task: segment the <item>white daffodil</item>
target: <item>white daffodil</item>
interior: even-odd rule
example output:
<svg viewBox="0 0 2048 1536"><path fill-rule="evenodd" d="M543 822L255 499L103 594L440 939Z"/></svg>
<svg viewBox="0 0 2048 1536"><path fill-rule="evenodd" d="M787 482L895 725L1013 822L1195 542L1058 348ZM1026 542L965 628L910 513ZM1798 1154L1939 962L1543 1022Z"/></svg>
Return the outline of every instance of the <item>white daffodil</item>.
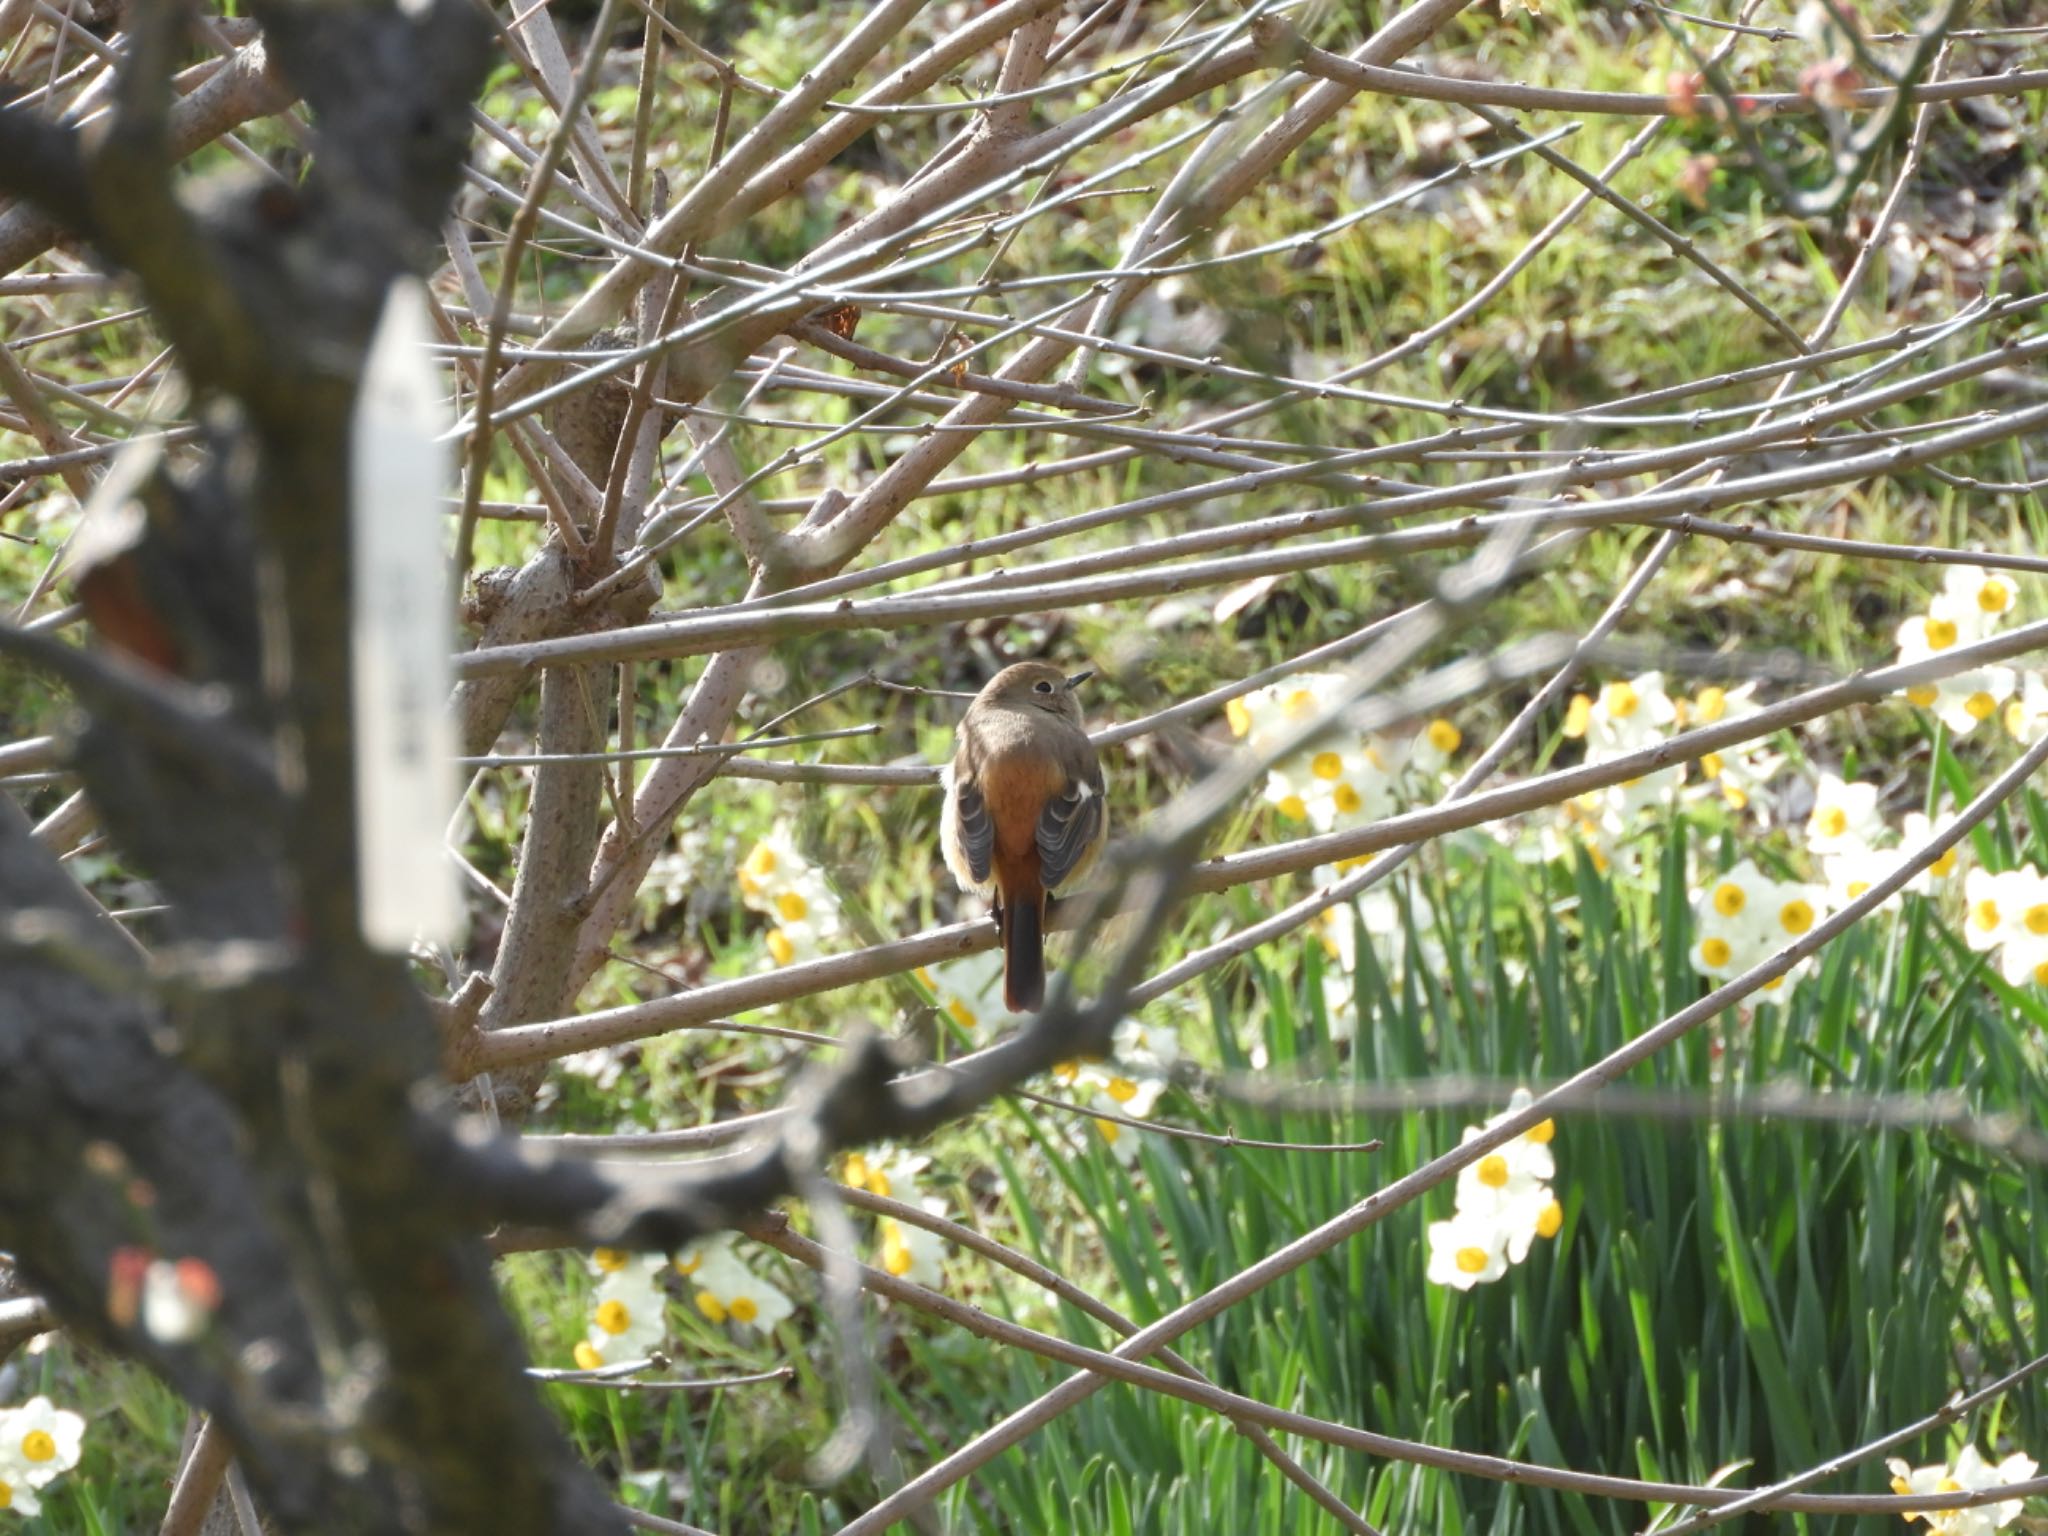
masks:
<svg viewBox="0 0 2048 1536"><path fill-rule="evenodd" d="M10 1462L0 1462L0 1512L33 1518L41 1513L41 1505L34 1489L26 1480L18 1466Z"/></svg>
<svg viewBox="0 0 2048 1536"><path fill-rule="evenodd" d="M777 821L754 846L740 865L738 875L743 898L750 907L766 912L773 893L809 868L809 862L797 847L793 832L785 822Z"/></svg>
<svg viewBox="0 0 2048 1536"><path fill-rule="evenodd" d="M881 1267L892 1276L931 1288L940 1286L947 1245L945 1239L927 1229L910 1225L892 1218L884 1218L879 1229ZM944 1215L944 1201L926 1198L917 1204L930 1215Z"/></svg>
<svg viewBox="0 0 2048 1536"><path fill-rule="evenodd" d="M2020 675L2016 692L2004 706L2003 721L2009 734L2023 747L2033 745L2048 728L2048 682L2041 673L2029 672Z"/></svg>
<svg viewBox="0 0 2048 1536"><path fill-rule="evenodd" d="M1996 628L2013 612L2016 594L2010 577L2004 573L1994 573L1977 566L1958 565L1948 567L1944 574L1943 590L1930 604L1930 613L1952 619L1973 638L1980 638Z"/></svg>
<svg viewBox="0 0 2048 1536"><path fill-rule="evenodd" d="M74 1411L56 1408L47 1396L37 1396L21 1407L0 1412L0 1477L20 1488L40 1489L79 1463L86 1420Z"/></svg>
<svg viewBox="0 0 2048 1536"><path fill-rule="evenodd" d="M1508 1233L1498 1221L1489 1216L1460 1210L1450 1220L1431 1222L1426 1231L1429 1253L1425 1278L1430 1282L1463 1291L1501 1278L1508 1266Z"/></svg>
<svg viewBox="0 0 2048 1536"><path fill-rule="evenodd" d="M840 1181L884 1198L910 1202L918 1197L920 1176L931 1163L931 1157L889 1144L882 1144L864 1150L847 1154L840 1166Z"/></svg>
<svg viewBox="0 0 2048 1536"><path fill-rule="evenodd" d="M2030 867L2008 873L2016 877L2002 889L1998 898L2004 905L2005 931L2000 956L2001 975L2012 985L2036 980L2048 985L2048 879Z"/></svg>
<svg viewBox="0 0 2048 1536"><path fill-rule="evenodd" d="M1947 831L1957 818L1952 809L1932 818L1920 812L1908 813L1903 819L1900 858L1911 858L1937 836ZM1929 894L1948 885L1960 868L1960 856L1967 842L1958 842L1909 880L1905 889L1920 894Z"/></svg>
<svg viewBox="0 0 2048 1536"><path fill-rule="evenodd" d="M1878 881L1893 873L1901 860L1900 851L1853 847L1821 859L1820 864L1827 888L1826 906L1837 909L1864 896ZM1901 896L1896 892L1882 904L1883 909L1894 909L1900 904Z"/></svg>
<svg viewBox="0 0 2048 1536"><path fill-rule="evenodd" d="M1449 719L1439 717L1431 720L1419 731L1407 748L1405 766L1418 774L1433 777L1442 773L1463 744L1463 731Z"/></svg>
<svg viewBox="0 0 2048 1536"><path fill-rule="evenodd" d="M1603 799L1596 793L1570 799L1557 807L1556 819L1539 827L1539 849L1546 863L1584 856L1596 872L1604 875L1615 869L1633 876L1640 863L1634 845L1622 842L1622 822L1608 815Z"/></svg>
<svg viewBox="0 0 2048 1536"><path fill-rule="evenodd" d="M1004 1002L1001 982L1003 961L999 950L989 950L917 971L918 976L933 992L942 1010L978 1043L1003 1024L1026 1016L1010 1012Z"/></svg>
<svg viewBox="0 0 2048 1536"><path fill-rule="evenodd" d="M1590 757L1609 758L1641 750L1666 736L1677 722L1678 709L1666 690L1661 672L1646 672L1626 681L1609 682L1592 700L1585 713L1584 733Z"/></svg>
<svg viewBox="0 0 2048 1536"><path fill-rule="evenodd" d="M1913 1469L1902 1459L1889 1459L1886 1464L1892 1475L1891 1487L1896 1494L1973 1493L2031 1479L2037 1470L2037 1462L2022 1453L2013 1453L1994 1465L1986 1463L1973 1444L1964 1447L1953 1466L1939 1464ZM2021 1513L2022 1500L2014 1499L1961 1509L1906 1514L1905 1520L1926 1519L1931 1536L1985 1536L2011 1523Z"/></svg>
<svg viewBox="0 0 2048 1536"><path fill-rule="evenodd" d="M1083 1085L1095 1088L1085 1107L1096 1117L1116 1116L1139 1120L1149 1117L1167 1084L1159 1078L1124 1075L1116 1069L1104 1070L1093 1066L1083 1069ZM1109 1118L1095 1118L1092 1122L1095 1131L1119 1162L1128 1167L1137 1160L1141 1138L1134 1128Z"/></svg>
<svg viewBox="0 0 2048 1536"><path fill-rule="evenodd" d="M1834 773L1822 773L1815 788L1814 803L1805 828L1808 851L1818 858L1871 845L1884 833L1885 827L1877 805L1879 787L1871 783L1846 783Z"/></svg>
<svg viewBox="0 0 2048 1536"><path fill-rule="evenodd" d="M1994 666L1961 673L1935 684L1932 705L1938 719L1955 736L1967 736L1980 724L1998 714L2016 688L2016 676L2010 668Z"/></svg>
<svg viewBox="0 0 2048 1536"><path fill-rule="evenodd" d="M586 1370L609 1364L646 1358L666 1337L666 1298L654 1277L664 1265L659 1255L636 1256L619 1268L604 1272L593 1292L592 1308L585 1338L573 1351L578 1366Z"/></svg>
<svg viewBox="0 0 2048 1536"><path fill-rule="evenodd" d="M1162 1079L1168 1078L1181 1059L1182 1053L1178 1030L1169 1025L1149 1024L1134 1018L1126 1018L1117 1025L1112 1037L1112 1057L1119 1065L1140 1075Z"/></svg>
<svg viewBox="0 0 2048 1536"><path fill-rule="evenodd" d="M770 1332L794 1312L794 1302L776 1286L754 1274L729 1247L721 1247L705 1257L689 1277L698 1311L713 1324L730 1322L739 1327Z"/></svg>
<svg viewBox="0 0 2048 1536"><path fill-rule="evenodd" d="M1963 935L1969 948L1981 952L1999 948L2021 931L2022 916L2033 904L2039 876L2027 868L1996 873L1975 868L1967 873L1964 884L1965 908Z"/></svg>

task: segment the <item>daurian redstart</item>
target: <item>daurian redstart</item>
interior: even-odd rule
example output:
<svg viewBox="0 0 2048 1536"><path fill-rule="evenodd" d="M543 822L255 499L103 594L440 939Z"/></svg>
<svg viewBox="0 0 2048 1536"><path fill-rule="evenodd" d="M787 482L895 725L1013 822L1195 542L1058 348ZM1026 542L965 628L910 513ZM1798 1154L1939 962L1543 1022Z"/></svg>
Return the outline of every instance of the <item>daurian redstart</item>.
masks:
<svg viewBox="0 0 2048 1536"><path fill-rule="evenodd" d="M1005 1001L1012 1011L1034 1011L1043 1005L1045 982L1043 950L1048 895L1084 876L1107 838L1103 776L1094 746L1085 732L1075 690L1092 672L1068 676L1046 663L1024 661L999 672L977 696L957 728L955 756L945 772L941 836L943 857L964 888L993 899L1004 955Z"/></svg>

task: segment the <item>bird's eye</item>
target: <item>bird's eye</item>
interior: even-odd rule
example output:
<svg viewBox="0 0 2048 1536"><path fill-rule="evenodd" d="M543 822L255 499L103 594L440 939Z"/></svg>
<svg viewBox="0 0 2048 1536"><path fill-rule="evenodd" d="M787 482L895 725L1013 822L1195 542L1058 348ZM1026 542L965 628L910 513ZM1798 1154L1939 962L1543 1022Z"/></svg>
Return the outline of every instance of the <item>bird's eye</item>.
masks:
<svg viewBox="0 0 2048 1536"><path fill-rule="evenodd" d="M1034 690L1043 694L1050 694L1054 692L1054 686L1049 680L1041 680L1034 684Z"/></svg>

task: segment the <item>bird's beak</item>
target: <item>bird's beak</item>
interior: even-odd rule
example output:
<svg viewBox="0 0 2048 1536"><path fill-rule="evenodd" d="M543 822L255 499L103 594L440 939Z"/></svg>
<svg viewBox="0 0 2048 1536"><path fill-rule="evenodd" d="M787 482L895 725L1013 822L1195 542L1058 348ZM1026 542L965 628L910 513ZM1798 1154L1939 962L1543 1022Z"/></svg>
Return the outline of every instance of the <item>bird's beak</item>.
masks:
<svg viewBox="0 0 2048 1536"><path fill-rule="evenodd" d="M1094 669L1089 669L1070 676L1066 680L1066 686L1069 691L1076 689L1095 675Z"/></svg>

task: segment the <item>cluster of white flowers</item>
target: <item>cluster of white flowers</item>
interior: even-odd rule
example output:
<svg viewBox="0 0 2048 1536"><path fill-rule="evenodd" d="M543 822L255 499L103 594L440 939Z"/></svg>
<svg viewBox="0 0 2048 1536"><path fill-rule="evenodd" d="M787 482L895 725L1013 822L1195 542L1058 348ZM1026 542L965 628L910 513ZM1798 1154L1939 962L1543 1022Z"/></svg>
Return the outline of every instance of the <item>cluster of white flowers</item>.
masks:
<svg viewBox="0 0 2048 1536"><path fill-rule="evenodd" d="M754 1330L769 1334L794 1312L794 1301L780 1288L758 1275L738 1256L732 1234L720 1234L691 1245L675 1258L673 1267L689 1281L698 1312L713 1324L730 1324L743 1331Z"/></svg>
<svg viewBox="0 0 2048 1536"><path fill-rule="evenodd" d="M778 821L742 861L738 874L743 904L771 918L765 942L774 965L782 966L818 956L843 929L839 902L820 870L802 855L787 824Z"/></svg>
<svg viewBox="0 0 2048 1536"><path fill-rule="evenodd" d="M1951 566L1946 573L1941 593L1932 600L1926 613L1908 618L1897 630L1900 664L1924 660L1953 648L1987 638L2015 608L2015 592L2011 581L1975 566ZM1931 709L1953 734L1964 737L2013 699L2019 717L2006 722L2016 737L2038 729L2038 717L2030 715L2027 700L2014 700L2019 680L2011 668L1993 665L1962 672L1934 683L1904 690L1914 704ZM2029 696L2040 693L2038 679Z"/></svg>
<svg viewBox="0 0 2048 1536"><path fill-rule="evenodd" d="M1886 1464L1892 1475L1891 1487L1896 1494L1973 1493L2031 1479L2038 1468L2035 1460L2017 1451L1995 1465L1985 1462L1973 1443L1965 1446L1953 1465L1937 1464L1914 1469L1901 1459L1889 1459ZM1966 1508L1922 1514L1906 1513L1904 1520L1926 1519L1931 1536L1985 1536L2013 1522L2021 1512L2022 1500L2014 1499Z"/></svg>
<svg viewBox="0 0 2048 1536"><path fill-rule="evenodd" d="M945 1215L945 1201L924 1195L919 1181L931 1158L886 1144L845 1155L839 1173L842 1182L881 1197L917 1207L934 1216ZM881 1267L889 1274L931 1288L940 1284L948 1244L937 1233L884 1216L878 1225Z"/></svg>
<svg viewBox="0 0 2048 1536"><path fill-rule="evenodd" d="M1141 1120L1150 1116L1182 1055L1178 1032L1173 1027L1126 1019L1118 1025L1113 1037L1111 1058L1105 1061L1071 1060L1053 1067L1054 1080L1074 1099L1099 1116L1112 1115ZM1095 1118L1093 1128L1119 1161L1129 1167L1138 1157L1139 1139L1130 1127L1111 1119Z"/></svg>
<svg viewBox="0 0 2048 1536"><path fill-rule="evenodd" d="M672 1262L656 1254L636 1254L600 1247L589 1258L595 1280L586 1337L574 1347L576 1366L589 1371L611 1364L643 1360L662 1346L667 1336L667 1296L661 1280ZM673 1267L691 1286L698 1311L710 1322L769 1332L794 1311L794 1303L780 1289L755 1275L734 1252L732 1235L722 1234L686 1247L673 1261Z"/></svg>
<svg viewBox="0 0 2048 1536"><path fill-rule="evenodd" d="M1717 795L1737 812L1750 807L1754 797L1784 763L1762 740L1703 755L1691 769L1677 765L1577 797L1560 808L1560 823L1544 832L1544 855L1554 859L1581 850L1603 874L1619 860L1633 871L1635 855L1626 843L1639 815L1674 802L1690 772L1698 772L1700 792ZM1757 714L1754 683L1731 689L1709 684L1690 698L1671 696L1660 671L1605 684L1596 694L1579 694L1570 701L1562 733L1568 738L1584 740L1586 764L1603 763L1645 751L1679 730Z"/></svg>
<svg viewBox="0 0 2048 1536"><path fill-rule="evenodd" d="M55 1407L48 1397L38 1396L19 1408L0 1409L0 1511L32 1518L40 1512L40 1493L61 1474L75 1467L80 1459L85 1422L80 1414Z"/></svg>
<svg viewBox="0 0 2048 1536"><path fill-rule="evenodd" d="M1263 797L1288 821L1305 822L1318 833L1391 815L1404 775L1437 776L1462 743L1462 732L1448 719L1431 720L1411 741L1340 731L1321 745L1279 761L1268 769ZM1337 710L1355 687L1341 674L1309 672L1228 701L1225 714L1232 730L1253 753L1269 753L1290 733Z"/></svg>
<svg viewBox="0 0 2048 1536"><path fill-rule="evenodd" d="M1763 875L1751 860L1746 860L1708 882L1695 894L1692 963L1701 974L1721 980L1747 970L1809 931L1821 915L1828 895L1820 886L1773 880ZM1766 993L1779 993L1813 964L1809 956L1785 975L1764 984Z"/></svg>
<svg viewBox="0 0 2048 1536"><path fill-rule="evenodd" d="M1562 1227L1563 1211L1548 1182L1556 1172L1551 1148L1556 1123L1547 1119L1469 1165L1458 1174L1454 1217L1428 1225L1428 1281L1463 1291L1499 1279L1511 1264L1522 1262L1537 1237L1554 1238ZM1507 1110L1477 1127L1466 1127L1461 1145L1529 1106L1533 1097L1527 1089L1517 1089Z"/></svg>

